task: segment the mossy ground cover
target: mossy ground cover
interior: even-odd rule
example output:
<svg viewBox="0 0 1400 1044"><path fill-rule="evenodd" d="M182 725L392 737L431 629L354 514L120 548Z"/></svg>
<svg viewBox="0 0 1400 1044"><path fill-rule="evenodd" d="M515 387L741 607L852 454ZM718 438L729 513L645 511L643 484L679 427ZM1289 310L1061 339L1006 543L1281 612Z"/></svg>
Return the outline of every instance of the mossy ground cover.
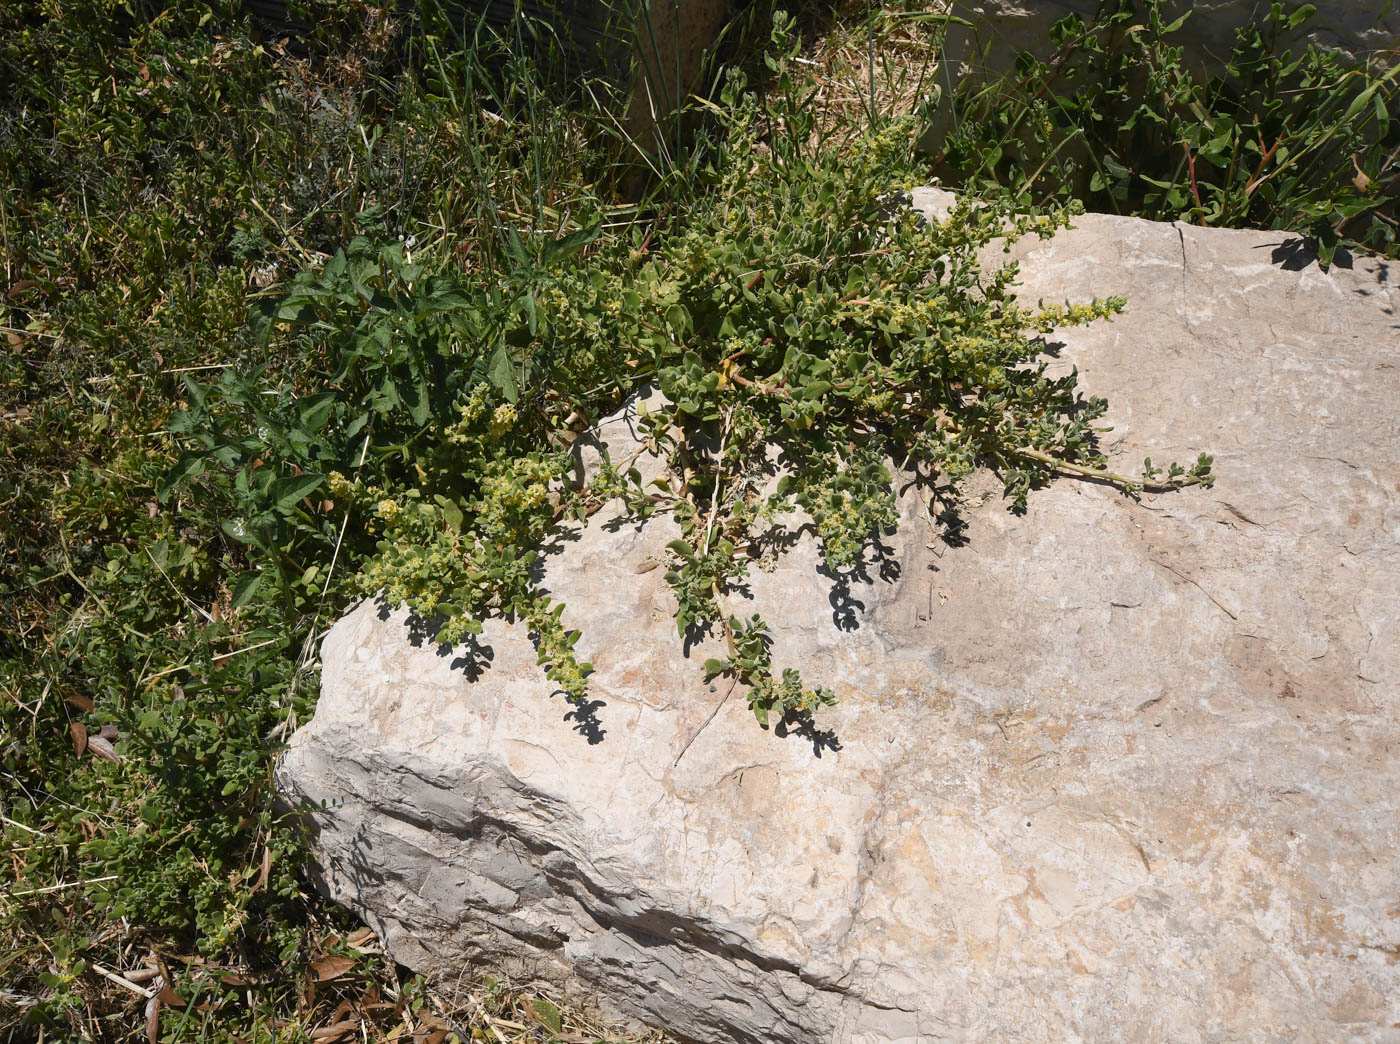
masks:
<svg viewBox="0 0 1400 1044"><path fill-rule="evenodd" d="M1014 271L982 272L972 258L1012 217L1009 204L968 211L951 227L928 229L899 212L897 193L929 176L913 145L940 23L917 9L837 12L805 52L789 19L764 15L748 78L731 70L697 108L686 144L640 159L619 118L626 103L601 82L559 84L534 67L553 37L526 22L504 41L458 19L377 2L309 4L297 40L280 39L234 3L25 1L0 10L0 228L4 252L0 414L0 810L8 888L0 902L0 1032L16 1040L603 1039L603 1028L541 996L489 980L427 985L392 965L353 918L317 899L303 868L301 837L275 804L270 767L282 742L315 708L318 640L353 597L384 588L463 639L490 614L528 621L554 683L581 699L588 680L553 604L533 587L528 562L544 532L622 497L638 515L671 511L683 525L671 570L684 618L729 640L730 658L707 665L744 681L757 717L811 715L824 699L768 657L761 621L724 620L717 598L763 552L763 522L793 504L815 517L831 565L846 567L889 516L892 457L913 463L934 497L980 462L1000 468L1013 503L1060 467L1100 470L1093 423L1102 407L1036 370L1037 330L1112 316L1117 301L1024 311L1011 296ZM589 489L562 484L569 443L644 381L658 382L671 402L649 427L674 476L665 488L640 488L622 461ZM777 494L760 496L762 445L774 440L802 467ZM1015 218L1025 234L1049 233L1068 211ZM1167 485L1207 479L1209 463L1168 476Z"/></svg>

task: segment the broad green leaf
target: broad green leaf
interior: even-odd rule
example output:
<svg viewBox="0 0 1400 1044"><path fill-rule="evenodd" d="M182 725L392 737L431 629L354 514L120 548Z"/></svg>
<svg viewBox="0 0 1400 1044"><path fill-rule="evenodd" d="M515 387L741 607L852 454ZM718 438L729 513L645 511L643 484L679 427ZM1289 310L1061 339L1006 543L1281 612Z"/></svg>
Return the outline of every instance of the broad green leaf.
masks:
<svg viewBox="0 0 1400 1044"><path fill-rule="evenodd" d="M298 409L298 419L300 426L305 432L314 434L323 426L338 398L336 392L324 392L302 401Z"/></svg>
<svg viewBox="0 0 1400 1044"><path fill-rule="evenodd" d="M548 264L565 258L577 252L597 239L601 233L602 225L600 222L571 233L549 244L544 250L544 263Z"/></svg>
<svg viewBox="0 0 1400 1044"><path fill-rule="evenodd" d="M1287 23L1287 27L1290 31L1298 28L1314 16L1317 10L1316 6L1312 4L1304 4L1289 16Z"/></svg>
<svg viewBox="0 0 1400 1044"><path fill-rule="evenodd" d="M517 402L519 394L515 378L515 363L505 345L503 344L497 347L491 358L488 375L490 381L504 396L509 403Z"/></svg>
<svg viewBox="0 0 1400 1044"><path fill-rule="evenodd" d="M682 340L688 336L692 328L690 314L683 305L677 303L670 306L666 312L666 322L675 335Z"/></svg>
<svg viewBox="0 0 1400 1044"><path fill-rule="evenodd" d="M316 473L304 473L300 475L279 477L271 485L269 492L275 508L279 512L285 514L291 512L298 502L322 485L326 476Z"/></svg>
<svg viewBox="0 0 1400 1044"><path fill-rule="evenodd" d="M206 470L206 459L202 453L188 453L183 455L166 474L157 492L157 500L163 504L179 484L187 479L196 478L204 474Z"/></svg>

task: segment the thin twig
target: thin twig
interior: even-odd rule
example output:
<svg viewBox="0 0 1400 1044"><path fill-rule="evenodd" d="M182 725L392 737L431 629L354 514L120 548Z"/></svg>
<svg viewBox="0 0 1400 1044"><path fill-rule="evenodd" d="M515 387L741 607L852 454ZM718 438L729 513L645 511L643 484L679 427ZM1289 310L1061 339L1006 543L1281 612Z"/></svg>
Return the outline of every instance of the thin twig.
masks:
<svg viewBox="0 0 1400 1044"><path fill-rule="evenodd" d="M721 496L724 457L729 431L729 416L727 412L722 425L720 445L717 457L718 466L715 478L715 485L709 517L707 523L701 551L702 558L708 553L708 546L717 514Z"/></svg>
<svg viewBox="0 0 1400 1044"><path fill-rule="evenodd" d="M80 881L64 882L41 888L9 893L12 898L17 898L36 895L47 894L68 889L117 879L118 875L109 875Z"/></svg>
<svg viewBox="0 0 1400 1044"><path fill-rule="evenodd" d="M13 820L0 814L0 821L6 824L26 831L37 836L44 836L42 832L26 825Z"/></svg>
<svg viewBox="0 0 1400 1044"><path fill-rule="evenodd" d="M221 661L270 645L282 640L280 636L221 655L215 658ZM189 669L193 667L194 663L185 663L164 670L150 676L141 678L137 684L138 688L142 685L178 671Z"/></svg>
<svg viewBox="0 0 1400 1044"><path fill-rule="evenodd" d="M101 976L147 999L154 998L157 994L156 990L144 987L130 981L130 980L94 961L90 963L90 967Z"/></svg>

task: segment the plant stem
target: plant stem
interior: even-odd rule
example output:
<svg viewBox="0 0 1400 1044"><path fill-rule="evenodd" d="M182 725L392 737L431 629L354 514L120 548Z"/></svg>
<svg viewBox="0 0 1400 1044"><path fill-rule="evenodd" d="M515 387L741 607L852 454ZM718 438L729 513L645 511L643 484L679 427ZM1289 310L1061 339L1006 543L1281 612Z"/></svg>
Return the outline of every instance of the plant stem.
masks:
<svg viewBox="0 0 1400 1044"><path fill-rule="evenodd" d="M1205 484L1206 478L1194 475L1181 475L1159 483L1141 478L1135 478L1101 468L1097 468L1065 461L1050 454L1028 447L1020 447L1013 451L1016 455L1038 461L1056 469L1111 483L1130 491L1167 492L1193 485Z"/></svg>

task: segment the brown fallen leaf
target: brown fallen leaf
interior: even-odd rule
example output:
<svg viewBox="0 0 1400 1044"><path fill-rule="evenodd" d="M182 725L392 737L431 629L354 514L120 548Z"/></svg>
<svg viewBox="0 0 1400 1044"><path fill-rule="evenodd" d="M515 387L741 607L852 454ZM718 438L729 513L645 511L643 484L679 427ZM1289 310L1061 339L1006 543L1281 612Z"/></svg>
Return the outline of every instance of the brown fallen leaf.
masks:
<svg viewBox="0 0 1400 1044"><path fill-rule="evenodd" d="M157 996L152 996L147 1001L145 1007L145 1033L148 1044L158 1044L159 1038L159 1018L160 1002Z"/></svg>
<svg viewBox="0 0 1400 1044"><path fill-rule="evenodd" d="M103 739L111 741L116 739L119 734L117 726L113 724L107 724L102 726L98 734Z"/></svg>
<svg viewBox="0 0 1400 1044"><path fill-rule="evenodd" d="M69 729L76 756L81 758L88 745L88 733L85 725L80 722L70 722Z"/></svg>
<svg viewBox="0 0 1400 1044"><path fill-rule="evenodd" d="M368 927L364 927L352 933L346 937L345 941L349 946L358 947L363 945L371 940L375 937L373 929Z"/></svg>
<svg viewBox="0 0 1400 1044"><path fill-rule="evenodd" d="M86 713L91 713L94 709L94 702L89 698L79 694L74 694L64 698L64 702Z"/></svg>
<svg viewBox="0 0 1400 1044"><path fill-rule="evenodd" d="M181 1008L185 1006L186 1002L175 992L170 984L166 984L157 995L157 999L164 1005L174 1007Z"/></svg>
<svg viewBox="0 0 1400 1044"><path fill-rule="evenodd" d="M110 741L99 735L87 737L87 749L94 755L104 760L115 762L119 762L123 760L122 756L118 754Z"/></svg>
<svg viewBox="0 0 1400 1044"><path fill-rule="evenodd" d="M18 300L24 294L30 290L37 288L41 285L38 280L30 279L25 279L17 282L10 288L6 295L6 299L11 302Z"/></svg>
<svg viewBox="0 0 1400 1044"><path fill-rule="evenodd" d="M1360 166L1355 153L1351 157L1356 173L1352 181L1357 190L1363 193L1369 193L1372 180Z"/></svg>
<svg viewBox="0 0 1400 1044"><path fill-rule="evenodd" d="M341 976L355 966L357 959L347 956L329 955L318 959L312 963L311 970L317 981L327 981Z"/></svg>
<svg viewBox="0 0 1400 1044"><path fill-rule="evenodd" d="M265 885L269 876L271 865L271 848L265 845L261 862L260 871L257 879L252 886L250 890L250 894L255 893Z"/></svg>
<svg viewBox="0 0 1400 1044"><path fill-rule="evenodd" d="M314 1030L310 1034L311 1040L324 1042L337 1040L355 1032L360 1026L359 1020L347 1020L339 1022Z"/></svg>

